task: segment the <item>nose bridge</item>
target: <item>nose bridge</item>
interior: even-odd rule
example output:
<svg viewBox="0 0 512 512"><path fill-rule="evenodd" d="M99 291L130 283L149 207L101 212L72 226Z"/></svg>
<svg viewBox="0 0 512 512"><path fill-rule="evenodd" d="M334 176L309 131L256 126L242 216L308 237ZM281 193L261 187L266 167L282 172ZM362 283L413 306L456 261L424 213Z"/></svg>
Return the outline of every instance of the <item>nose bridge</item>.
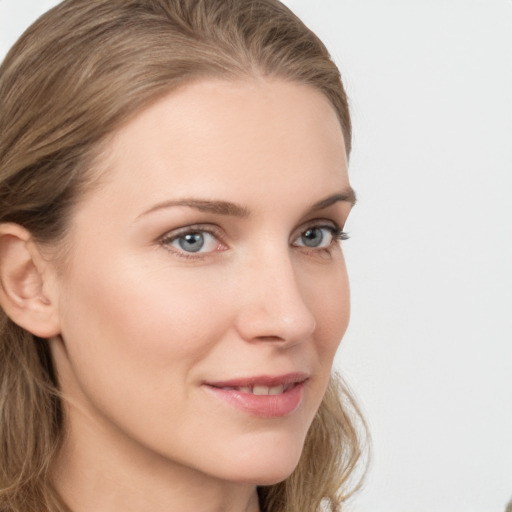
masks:
<svg viewBox="0 0 512 512"><path fill-rule="evenodd" d="M307 302L304 289L299 280L298 270L294 264L289 246L267 248L266 250L258 252L250 261L244 271L246 275L244 290L244 297L241 301L238 322L238 327L241 335L248 340L261 340L292 344L305 340L312 335L316 327L316 320Z"/></svg>

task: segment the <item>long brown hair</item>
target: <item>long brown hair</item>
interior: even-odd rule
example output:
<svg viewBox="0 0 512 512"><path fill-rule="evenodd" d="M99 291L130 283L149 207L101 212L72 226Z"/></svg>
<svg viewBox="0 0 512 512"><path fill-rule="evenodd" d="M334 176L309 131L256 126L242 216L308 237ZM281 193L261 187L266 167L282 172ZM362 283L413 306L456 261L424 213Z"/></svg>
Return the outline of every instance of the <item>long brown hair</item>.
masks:
<svg viewBox="0 0 512 512"><path fill-rule="evenodd" d="M51 245L64 237L72 208L91 180L90 168L107 136L141 109L181 84L204 77L236 78L266 76L312 85L327 96L339 117L348 154L351 146L351 128L346 96L338 70L321 41L292 12L276 0L66 0L43 16L23 34L0 66L0 222L14 222L28 229L38 242ZM0 510L12 512L60 512L68 510L51 487L50 469L63 436L64 422L58 387L47 342L18 327L0 309ZM364 425L355 402L339 378L333 375L322 403L310 429L298 467L286 481L259 490L262 507L266 512L317 512L324 506L338 511L354 484L352 475L363 450L359 432Z"/></svg>

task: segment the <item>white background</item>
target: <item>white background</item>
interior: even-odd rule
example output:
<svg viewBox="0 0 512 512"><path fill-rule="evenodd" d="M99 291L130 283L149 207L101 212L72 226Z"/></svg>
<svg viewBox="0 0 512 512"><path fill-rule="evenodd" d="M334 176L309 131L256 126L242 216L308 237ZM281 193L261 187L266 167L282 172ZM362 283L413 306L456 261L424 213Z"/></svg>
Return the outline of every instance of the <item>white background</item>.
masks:
<svg viewBox="0 0 512 512"><path fill-rule="evenodd" d="M351 512L503 512L512 491L512 1L508 0L290 0L286 2L323 38L340 67L350 96L356 134L350 173L360 200L348 225L353 239L344 244L352 281L353 317L336 363L356 390L368 418L373 438L373 462L363 491L351 502ZM39 0L0 0L0 59L22 30L39 14L56 2Z"/></svg>

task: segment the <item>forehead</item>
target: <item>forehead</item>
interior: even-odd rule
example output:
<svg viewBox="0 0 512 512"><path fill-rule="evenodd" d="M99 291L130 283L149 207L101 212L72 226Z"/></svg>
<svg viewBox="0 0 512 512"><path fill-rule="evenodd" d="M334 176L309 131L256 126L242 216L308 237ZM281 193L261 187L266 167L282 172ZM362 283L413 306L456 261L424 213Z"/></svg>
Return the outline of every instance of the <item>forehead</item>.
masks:
<svg viewBox="0 0 512 512"><path fill-rule="evenodd" d="M117 183L111 193L123 193L137 204L143 202L145 194L152 202L167 201L169 195L190 195L192 190L201 196L232 194L258 197L270 188L288 187L289 193L293 192L293 183L298 180L309 180L312 195L322 196L325 187L344 189L348 183L346 154L342 132L336 113L327 98L318 90L310 86L278 80L253 79L241 81L205 80L190 84L170 93L139 113L117 131L108 143L100 161L107 183Z"/></svg>

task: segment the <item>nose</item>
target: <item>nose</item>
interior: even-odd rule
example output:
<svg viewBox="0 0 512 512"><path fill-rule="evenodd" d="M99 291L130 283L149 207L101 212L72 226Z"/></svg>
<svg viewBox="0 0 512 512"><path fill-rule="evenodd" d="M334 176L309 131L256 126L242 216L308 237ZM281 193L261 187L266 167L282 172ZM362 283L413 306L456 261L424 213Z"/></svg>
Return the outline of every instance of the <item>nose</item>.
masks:
<svg viewBox="0 0 512 512"><path fill-rule="evenodd" d="M242 272L243 278L237 281L241 287L240 291L238 315L236 325L239 335L248 342L261 341L274 342L287 347L304 341L312 336L316 328L316 319L306 301L305 284L301 285L298 273L287 252L286 257L262 257L252 260Z"/></svg>

